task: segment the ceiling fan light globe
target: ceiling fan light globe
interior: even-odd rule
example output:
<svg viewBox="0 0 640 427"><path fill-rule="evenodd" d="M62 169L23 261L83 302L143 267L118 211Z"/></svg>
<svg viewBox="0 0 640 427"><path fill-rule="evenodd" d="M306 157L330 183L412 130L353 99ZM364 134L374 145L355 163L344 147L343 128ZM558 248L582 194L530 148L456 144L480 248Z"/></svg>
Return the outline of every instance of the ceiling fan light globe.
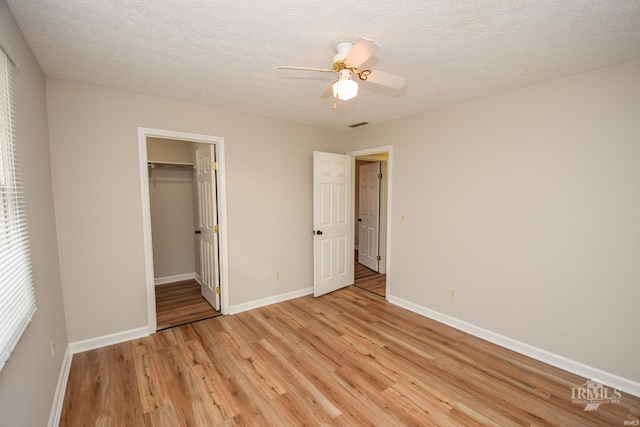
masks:
<svg viewBox="0 0 640 427"><path fill-rule="evenodd" d="M358 84L354 81L350 79L337 80L337 81L333 83L332 88L334 97L341 100L348 100L353 98L357 96L358 88Z"/></svg>

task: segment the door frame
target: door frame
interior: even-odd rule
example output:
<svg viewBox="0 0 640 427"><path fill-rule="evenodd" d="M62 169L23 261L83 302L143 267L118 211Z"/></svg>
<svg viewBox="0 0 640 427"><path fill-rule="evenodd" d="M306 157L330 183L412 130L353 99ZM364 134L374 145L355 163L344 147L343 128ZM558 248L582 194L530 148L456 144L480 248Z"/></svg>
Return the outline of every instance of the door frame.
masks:
<svg viewBox="0 0 640 427"><path fill-rule="evenodd" d="M151 218L149 191L148 158L147 153L147 138L152 137L213 144L215 148L217 167L218 207L219 241L221 306L221 314L227 314L229 305L227 212L225 155L225 146L223 137L143 127L138 127L139 159L143 236L145 275L145 284L147 295L148 329L149 334L156 333L157 325L153 257Z"/></svg>
<svg viewBox="0 0 640 427"><path fill-rule="evenodd" d="M390 296L391 282L391 222L392 192L393 146L389 145L347 152L346 154L352 157L352 170L355 170L355 163L357 158L385 153L389 156L386 162L386 177L386 184L381 192L381 199L386 205L385 218L380 217L380 239L385 239L385 249L384 254L381 254L381 262L380 267L384 266L384 274L386 275L385 294L385 299L388 300ZM351 196L352 212L355 212L355 192L358 191L355 187L355 171L352 175L352 192ZM355 239L352 239L353 246L351 253L355 253ZM356 273L352 270L351 282L355 284L354 274Z"/></svg>

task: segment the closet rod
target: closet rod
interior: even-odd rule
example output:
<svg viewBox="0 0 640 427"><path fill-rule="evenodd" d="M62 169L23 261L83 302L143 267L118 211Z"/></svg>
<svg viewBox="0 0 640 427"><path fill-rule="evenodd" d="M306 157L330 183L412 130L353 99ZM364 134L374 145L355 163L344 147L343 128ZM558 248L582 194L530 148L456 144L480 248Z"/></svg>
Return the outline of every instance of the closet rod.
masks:
<svg viewBox="0 0 640 427"><path fill-rule="evenodd" d="M149 162L148 163L148 167L152 168L189 168L193 169L194 168L194 164L193 163L171 162L159 162L151 161Z"/></svg>

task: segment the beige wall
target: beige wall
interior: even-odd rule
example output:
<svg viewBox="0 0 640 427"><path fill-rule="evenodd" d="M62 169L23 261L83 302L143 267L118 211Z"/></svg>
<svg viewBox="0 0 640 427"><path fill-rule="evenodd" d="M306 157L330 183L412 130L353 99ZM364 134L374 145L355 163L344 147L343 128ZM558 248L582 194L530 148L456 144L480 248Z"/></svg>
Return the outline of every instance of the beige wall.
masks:
<svg viewBox="0 0 640 427"><path fill-rule="evenodd" d="M183 141L159 138L149 137L147 139L147 157L148 161L185 163L193 163L191 148L191 143Z"/></svg>
<svg viewBox="0 0 640 427"><path fill-rule="evenodd" d="M67 340L57 246L48 144L45 79L23 38L4 1L0 0L0 40L9 47L20 68L15 72L14 86L16 98L16 128L19 140L19 152L22 162L33 275L35 286L37 312L18 343L10 359L0 372L0 426L42 426L47 425L57 382L67 344ZM53 338L57 355L52 359L49 347Z"/></svg>
<svg viewBox="0 0 640 427"><path fill-rule="evenodd" d="M137 130L139 126L225 137L227 182L230 305L235 305L302 289L312 286L312 224L311 167L313 150L344 152L342 134L298 124L122 91L49 79L47 85L53 173L68 332L71 341L93 338L146 326L147 320ZM265 282L266 275L280 271L281 279Z"/></svg>
<svg viewBox="0 0 640 427"><path fill-rule="evenodd" d="M640 285L640 63L591 72L517 90L350 133L346 150L394 144L392 203L392 295L536 347L635 381L640 381L640 342L638 338ZM456 289L456 299L450 299L450 289ZM403 212L408 216L405 223L399 221Z"/></svg>
<svg viewBox="0 0 640 427"><path fill-rule="evenodd" d="M193 178L191 169L174 169L157 168L150 170L149 189L153 251L154 275L156 279L185 274L195 273L195 266L194 231L196 227L194 222L193 193Z"/></svg>

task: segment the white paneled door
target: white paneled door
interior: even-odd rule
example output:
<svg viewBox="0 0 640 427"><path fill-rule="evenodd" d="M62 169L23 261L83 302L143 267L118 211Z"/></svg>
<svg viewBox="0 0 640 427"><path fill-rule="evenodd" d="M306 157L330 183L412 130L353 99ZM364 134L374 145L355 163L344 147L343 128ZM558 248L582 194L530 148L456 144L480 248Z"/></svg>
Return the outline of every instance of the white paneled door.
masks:
<svg viewBox="0 0 640 427"><path fill-rule="evenodd" d="M353 246L352 242L353 218L351 210L351 189L352 185L351 168L351 156L320 152L313 152L313 178L314 270L314 296L319 296L350 285L353 265Z"/></svg>
<svg viewBox="0 0 640 427"><path fill-rule="evenodd" d="M200 259L199 277L201 286L201 292L203 296L216 310L220 310L220 298L219 289L220 277L219 270L217 196L215 157L214 145L209 145L196 151L197 200L198 210L198 228L196 232L199 237Z"/></svg>
<svg viewBox="0 0 640 427"><path fill-rule="evenodd" d="M372 270L379 272L379 236L380 214L380 196L381 166L379 162L360 165L359 170L359 187L358 228L358 262Z"/></svg>

